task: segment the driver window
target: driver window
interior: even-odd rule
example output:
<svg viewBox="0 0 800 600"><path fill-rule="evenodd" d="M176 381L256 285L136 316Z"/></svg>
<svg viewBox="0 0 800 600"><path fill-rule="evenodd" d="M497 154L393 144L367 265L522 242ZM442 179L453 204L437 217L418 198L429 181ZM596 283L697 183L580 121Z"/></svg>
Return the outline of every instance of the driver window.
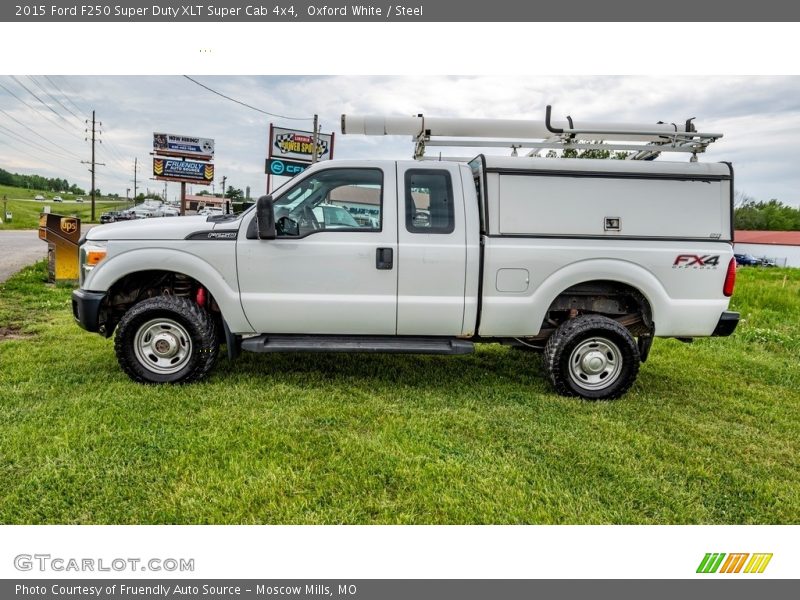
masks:
<svg viewBox="0 0 800 600"><path fill-rule="evenodd" d="M274 204L277 237L302 237L320 231L380 231L382 226L382 197L383 175L380 169L331 168L319 172L300 181L277 199Z"/></svg>

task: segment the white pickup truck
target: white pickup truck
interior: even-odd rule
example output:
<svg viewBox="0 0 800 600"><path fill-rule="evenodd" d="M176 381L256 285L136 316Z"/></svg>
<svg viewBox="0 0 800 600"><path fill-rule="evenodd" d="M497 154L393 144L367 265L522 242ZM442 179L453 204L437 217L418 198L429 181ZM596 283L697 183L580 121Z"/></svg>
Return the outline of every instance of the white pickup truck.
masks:
<svg viewBox="0 0 800 600"><path fill-rule="evenodd" d="M242 214L123 222L92 228L80 246L81 286L73 294L73 312L81 327L108 337L116 330L115 350L121 367L134 380L147 383L191 382L209 373L224 343L231 359L241 352L363 352L461 354L472 352L476 343L500 343L543 352L545 369L557 393L593 399L617 398L631 387L655 337L684 338L731 335L740 316L727 310L736 275L732 247L732 167L724 163L479 156L468 163L370 160L335 160L318 163Z"/></svg>

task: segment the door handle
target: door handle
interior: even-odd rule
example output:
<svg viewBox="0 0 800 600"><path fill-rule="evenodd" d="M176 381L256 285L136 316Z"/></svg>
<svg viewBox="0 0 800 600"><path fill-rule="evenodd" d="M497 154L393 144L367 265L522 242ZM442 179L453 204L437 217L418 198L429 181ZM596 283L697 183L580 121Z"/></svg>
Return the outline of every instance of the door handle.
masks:
<svg viewBox="0 0 800 600"><path fill-rule="evenodd" d="M393 248L377 248L376 255L376 269L383 270L391 270L393 267Z"/></svg>

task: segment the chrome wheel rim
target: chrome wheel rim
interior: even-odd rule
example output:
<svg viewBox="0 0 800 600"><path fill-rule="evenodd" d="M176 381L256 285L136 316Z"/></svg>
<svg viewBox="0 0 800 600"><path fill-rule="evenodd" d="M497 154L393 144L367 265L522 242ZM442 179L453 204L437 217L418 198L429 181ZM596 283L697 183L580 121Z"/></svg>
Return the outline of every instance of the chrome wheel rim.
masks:
<svg viewBox="0 0 800 600"><path fill-rule="evenodd" d="M160 374L172 374L177 372L185 366L191 356L192 348L191 339L186 329L182 325L171 319L159 318L144 323L138 330L134 343L134 350L139 363L152 372Z"/></svg>
<svg viewBox="0 0 800 600"><path fill-rule="evenodd" d="M622 355L620 349L614 342L602 337L592 337L580 343L572 352L569 359L569 375L572 381L582 388L592 390L602 389L611 385L619 378L622 367Z"/></svg>

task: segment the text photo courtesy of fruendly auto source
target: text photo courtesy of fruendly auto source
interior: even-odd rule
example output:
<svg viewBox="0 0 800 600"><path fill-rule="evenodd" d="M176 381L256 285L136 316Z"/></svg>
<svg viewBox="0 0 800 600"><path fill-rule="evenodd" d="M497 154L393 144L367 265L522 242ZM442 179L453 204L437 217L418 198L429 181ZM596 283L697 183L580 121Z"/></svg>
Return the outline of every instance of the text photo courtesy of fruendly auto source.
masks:
<svg viewBox="0 0 800 600"><path fill-rule="evenodd" d="M106 76L0 75L0 522L7 524L791 524L800 521L800 318L799 109L785 99L800 97L800 77L628 77Z"/></svg>

